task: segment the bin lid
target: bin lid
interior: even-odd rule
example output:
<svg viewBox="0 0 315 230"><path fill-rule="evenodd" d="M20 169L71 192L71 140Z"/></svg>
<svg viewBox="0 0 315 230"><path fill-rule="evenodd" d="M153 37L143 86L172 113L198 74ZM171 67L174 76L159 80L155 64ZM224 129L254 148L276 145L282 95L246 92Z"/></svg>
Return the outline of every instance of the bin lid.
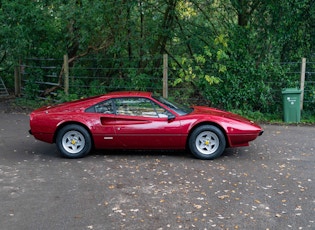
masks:
<svg viewBox="0 0 315 230"><path fill-rule="evenodd" d="M286 88L282 90L282 94L300 94L301 92L301 90L297 88Z"/></svg>

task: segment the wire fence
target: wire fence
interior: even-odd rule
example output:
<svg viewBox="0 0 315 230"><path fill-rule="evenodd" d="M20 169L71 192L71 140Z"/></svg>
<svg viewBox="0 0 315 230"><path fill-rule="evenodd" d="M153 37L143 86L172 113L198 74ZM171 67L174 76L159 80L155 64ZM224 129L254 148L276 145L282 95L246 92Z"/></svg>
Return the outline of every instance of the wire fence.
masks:
<svg viewBox="0 0 315 230"><path fill-rule="evenodd" d="M67 93L74 98L103 94L107 92L116 91L132 90L149 91L161 94L163 93L163 72L166 68L163 65L163 57L150 57L150 62L145 59L134 58L106 59L102 58L96 59L82 58L69 65L69 92L64 92L64 80L63 59L47 59L33 58L25 59L23 63L19 66L19 70L21 78L21 94L24 96L31 94L35 95L39 98L53 100L57 102ZM285 78L275 80L270 78L264 80L264 84L270 88L270 93L272 96L273 103L280 104L282 99L281 92L283 88L294 87L300 88L301 62L287 62L285 63L278 63L285 71ZM169 96L176 100L180 100L186 101L190 104L212 104L201 96L197 91L195 97L183 98L188 89L186 85L175 85L173 84L178 77L176 72L168 67L168 88ZM304 97L304 103L307 108L314 106L315 100L315 62L307 62L306 67Z"/></svg>

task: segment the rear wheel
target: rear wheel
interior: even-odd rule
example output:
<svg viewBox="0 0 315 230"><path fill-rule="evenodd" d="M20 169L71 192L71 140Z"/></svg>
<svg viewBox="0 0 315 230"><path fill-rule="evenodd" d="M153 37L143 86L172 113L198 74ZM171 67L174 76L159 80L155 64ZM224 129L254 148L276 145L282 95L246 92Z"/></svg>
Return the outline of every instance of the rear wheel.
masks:
<svg viewBox="0 0 315 230"><path fill-rule="evenodd" d="M226 145L226 140L224 135L220 129L214 126L210 125L204 125L195 129L192 133L189 139L189 148L192 154L196 157L200 159L204 159L208 160L217 158L218 157L222 154L225 149Z"/></svg>
<svg viewBox="0 0 315 230"><path fill-rule="evenodd" d="M56 138L56 144L59 151L62 155L63 156L69 158L79 158L84 156L88 154L92 148L92 144L90 135L88 131L83 127L79 125L73 124L66 126L59 130L59 131Z"/></svg>

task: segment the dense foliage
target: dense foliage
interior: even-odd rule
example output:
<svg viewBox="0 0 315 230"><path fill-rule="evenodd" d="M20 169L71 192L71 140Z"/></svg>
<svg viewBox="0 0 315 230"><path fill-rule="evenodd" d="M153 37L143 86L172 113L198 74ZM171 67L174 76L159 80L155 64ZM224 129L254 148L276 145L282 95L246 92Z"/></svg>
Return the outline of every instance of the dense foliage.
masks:
<svg viewBox="0 0 315 230"><path fill-rule="evenodd" d="M103 66L101 75L114 77L111 81L100 80L80 81L81 86L88 84L94 85L92 93L99 93L97 86L103 84L110 84L118 88L125 86L139 90L151 89L162 82L155 80L162 77L162 55L166 53L169 57L170 84L174 89L179 88L185 90L174 90L170 93L173 97L190 98L194 97L210 100L212 105L230 109L256 110L263 112L273 112L279 109L276 95L280 95L282 87L295 86L299 76L288 76L286 66L282 65L283 62L298 61L303 57L314 60L315 32L315 0L281 0L277 1L265 0L114 0L101 1L89 0L29 0L0 0L0 74L6 76L6 81L12 84L13 67L28 57L36 57L62 59L64 54L68 54L71 66L76 67L78 74L82 75L80 57L94 57L89 66ZM34 90L34 80L30 79L28 88ZM86 72L92 78L96 73ZM36 79L42 77L37 74Z"/></svg>

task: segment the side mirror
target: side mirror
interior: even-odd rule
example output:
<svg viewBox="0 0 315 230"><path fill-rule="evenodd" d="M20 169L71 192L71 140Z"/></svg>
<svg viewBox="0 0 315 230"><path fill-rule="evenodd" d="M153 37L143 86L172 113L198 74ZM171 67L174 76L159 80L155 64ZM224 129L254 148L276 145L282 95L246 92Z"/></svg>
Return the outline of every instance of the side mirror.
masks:
<svg viewBox="0 0 315 230"><path fill-rule="evenodd" d="M171 114L169 114L168 117L168 121L171 121L175 119L176 118L175 115Z"/></svg>

